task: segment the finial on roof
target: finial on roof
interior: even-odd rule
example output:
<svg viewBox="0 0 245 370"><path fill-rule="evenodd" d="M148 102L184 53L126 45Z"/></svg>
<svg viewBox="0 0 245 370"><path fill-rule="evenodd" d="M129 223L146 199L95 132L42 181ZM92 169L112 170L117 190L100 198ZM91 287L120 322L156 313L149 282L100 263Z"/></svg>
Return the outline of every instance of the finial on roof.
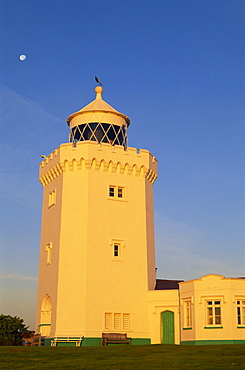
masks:
<svg viewBox="0 0 245 370"><path fill-rule="evenodd" d="M98 86L95 88L96 98L97 99L102 99L102 94L103 90L102 86Z"/></svg>
<svg viewBox="0 0 245 370"><path fill-rule="evenodd" d="M95 89L96 95L96 99L102 99L102 91L103 93L102 83L101 83L99 78L96 76L95 75L95 80L98 84L98 85Z"/></svg>

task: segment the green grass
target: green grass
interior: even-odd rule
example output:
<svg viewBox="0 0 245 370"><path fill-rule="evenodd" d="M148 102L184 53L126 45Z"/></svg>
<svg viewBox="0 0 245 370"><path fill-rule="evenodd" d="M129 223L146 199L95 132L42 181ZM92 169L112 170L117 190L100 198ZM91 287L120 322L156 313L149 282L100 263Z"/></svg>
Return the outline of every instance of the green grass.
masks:
<svg viewBox="0 0 245 370"><path fill-rule="evenodd" d="M82 347L78 348L74 347L0 347L1 364L0 369L65 369L111 369L118 370L131 369L144 370L167 369L171 370L178 369L245 369L245 345L226 345L192 346L157 345L135 346L122 345L99 347Z"/></svg>

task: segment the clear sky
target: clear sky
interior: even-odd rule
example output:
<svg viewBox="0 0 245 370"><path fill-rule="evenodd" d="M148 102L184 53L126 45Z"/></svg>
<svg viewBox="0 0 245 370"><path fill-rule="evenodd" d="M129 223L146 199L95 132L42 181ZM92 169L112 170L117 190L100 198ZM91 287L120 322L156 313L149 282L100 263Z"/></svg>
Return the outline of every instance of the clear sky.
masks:
<svg viewBox="0 0 245 370"><path fill-rule="evenodd" d="M42 188L38 181L38 165L41 161L40 154L48 155L60 144L68 141L67 116L80 109L94 99L94 75L100 76L104 89L103 97L108 103L131 119L129 130L129 146L150 150L159 160L159 176L154 186L157 278L189 280L210 273L215 273L230 277L245 276L245 192L244 167L245 115L244 36L245 2L241 0L68 0L0 0L1 32L0 88L1 92L1 261L1 313L21 316L34 330L41 216ZM20 54L26 54L27 60L19 61Z"/></svg>

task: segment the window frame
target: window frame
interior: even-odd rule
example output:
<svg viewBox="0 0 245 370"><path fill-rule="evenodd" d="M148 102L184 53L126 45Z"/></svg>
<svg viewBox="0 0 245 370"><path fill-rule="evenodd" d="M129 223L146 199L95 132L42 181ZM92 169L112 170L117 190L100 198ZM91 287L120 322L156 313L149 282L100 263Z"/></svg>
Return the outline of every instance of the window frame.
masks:
<svg viewBox="0 0 245 370"><path fill-rule="evenodd" d="M187 299L183 301L183 324L184 324L183 328L186 329L191 329L192 327L192 304L191 299Z"/></svg>
<svg viewBox="0 0 245 370"><path fill-rule="evenodd" d="M104 330L107 331L117 332L118 330L119 332L126 331L130 331L131 329L131 313L127 312L111 312L107 311L104 315Z"/></svg>
<svg viewBox="0 0 245 370"><path fill-rule="evenodd" d="M117 189L117 196L119 199L123 199L124 197L124 187L120 186L118 186Z"/></svg>
<svg viewBox="0 0 245 370"><path fill-rule="evenodd" d="M120 248L121 250L120 245L119 243L113 243L113 258L120 259Z"/></svg>
<svg viewBox="0 0 245 370"><path fill-rule="evenodd" d="M245 297L236 297L236 316L237 326L238 328L243 327L245 327Z"/></svg>
<svg viewBox="0 0 245 370"><path fill-rule="evenodd" d="M56 190L57 192L56 188L53 190L49 191L48 196L48 208L49 208L56 204Z"/></svg>
<svg viewBox="0 0 245 370"><path fill-rule="evenodd" d="M108 192L108 199L113 200L125 201L126 199L125 194L126 196L126 190L125 186L111 185L109 185Z"/></svg>
<svg viewBox="0 0 245 370"><path fill-rule="evenodd" d="M122 326L123 330L130 331L131 329L131 314L129 313L123 313L122 316ZM127 321L126 319L127 317Z"/></svg>
<svg viewBox="0 0 245 370"><path fill-rule="evenodd" d="M110 185L109 186L109 198L115 198L115 194L116 192L115 189L116 191L116 186Z"/></svg>
<svg viewBox="0 0 245 370"><path fill-rule="evenodd" d="M47 244L46 245L45 249L47 254L46 255L46 265L50 265L52 262L52 255L51 257L53 247L53 243L51 242Z"/></svg>
<svg viewBox="0 0 245 370"><path fill-rule="evenodd" d="M113 330L113 314L110 312L106 312L105 315L105 330L109 330L107 331Z"/></svg>
<svg viewBox="0 0 245 370"><path fill-rule="evenodd" d="M115 314L114 312L113 319L113 329L116 331L121 331L122 329L122 314L118 312L116 312Z"/></svg>
<svg viewBox="0 0 245 370"><path fill-rule="evenodd" d="M123 256L124 258L124 254L123 251L125 246L125 242L124 240L116 239L112 239L110 245L111 249L112 261L124 262L122 261L124 261Z"/></svg>

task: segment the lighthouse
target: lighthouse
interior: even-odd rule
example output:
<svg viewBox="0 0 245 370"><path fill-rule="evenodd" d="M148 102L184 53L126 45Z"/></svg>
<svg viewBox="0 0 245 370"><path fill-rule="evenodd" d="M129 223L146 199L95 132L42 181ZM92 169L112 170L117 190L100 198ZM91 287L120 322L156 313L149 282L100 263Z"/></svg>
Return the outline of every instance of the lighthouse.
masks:
<svg viewBox="0 0 245 370"><path fill-rule="evenodd" d="M117 334L130 338L130 344L143 344L150 343L150 330L148 316L148 292L154 290L156 285L155 268L153 184L157 177L157 159L147 150L128 147L128 132L130 121L126 115L116 110L103 99L103 87L98 85L95 89L95 99L80 110L70 115L67 119L70 142L62 144L43 160L40 165L40 181L43 187L42 218L36 323L38 332L45 338L46 344L69 343L75 342L80 345L101 345L103 336Z"/></svg>

